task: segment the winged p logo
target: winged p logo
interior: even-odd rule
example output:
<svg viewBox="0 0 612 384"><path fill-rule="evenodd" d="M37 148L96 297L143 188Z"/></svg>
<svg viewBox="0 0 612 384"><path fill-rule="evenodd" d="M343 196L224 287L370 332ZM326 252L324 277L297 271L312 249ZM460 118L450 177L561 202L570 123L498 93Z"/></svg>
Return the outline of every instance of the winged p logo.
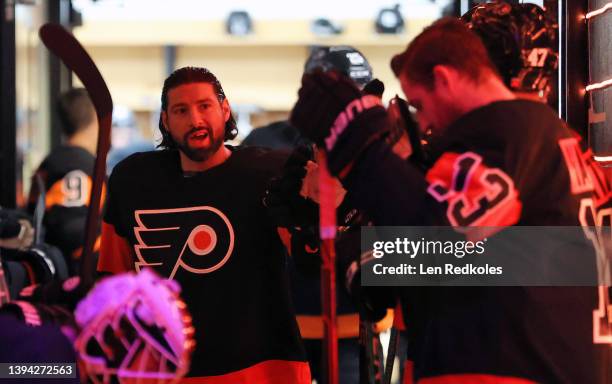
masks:
<svg viewBox="0 0 612 384"><path fill-rule="evenodd" d="M135 265L137 270L146 267L151 267L164 276L173 279L178 270L182 268L192 273L203 274L214 272L223 266L231 256L234 246L234 229L225 214L216 208L208 206L151 210L138 210L134 212L137 226L133 228L137 243L134 247L138 260Z"/></svg>

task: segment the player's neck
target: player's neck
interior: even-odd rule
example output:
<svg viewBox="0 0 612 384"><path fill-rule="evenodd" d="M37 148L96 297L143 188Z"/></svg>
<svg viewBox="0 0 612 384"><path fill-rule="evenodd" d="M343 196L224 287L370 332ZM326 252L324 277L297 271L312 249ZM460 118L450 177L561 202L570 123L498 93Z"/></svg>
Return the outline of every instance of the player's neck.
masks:
<svg viewBox="0 0 612 384"><path fill-rule="evenodd" d="M97 145L97 138L98 132L97 125L95 123L75 133L74 135L67 139L66 143L71 146L74 146L83 148L93 155L97 154L96 153Z"/></svg>
<svg viewBox="0 0 612 384"><path fill-rule="evenodd" d="M511 100L516 98L514 94L499 80L496 78L488 78L487 80L483 80L478 83L476 92L466 92L462 101L466 113L470 111L498 101Z"/></svg>
<svg viewBox="0 0 612 384"><path fill-rule="evenodd" d="M181 167L184 172L202 172L219 165L226 161L231 155L231 150L226 147L222 145L217 152L207 159L203 161L195 161L189 158L181 151L179 151L181 163Z"/></svg>

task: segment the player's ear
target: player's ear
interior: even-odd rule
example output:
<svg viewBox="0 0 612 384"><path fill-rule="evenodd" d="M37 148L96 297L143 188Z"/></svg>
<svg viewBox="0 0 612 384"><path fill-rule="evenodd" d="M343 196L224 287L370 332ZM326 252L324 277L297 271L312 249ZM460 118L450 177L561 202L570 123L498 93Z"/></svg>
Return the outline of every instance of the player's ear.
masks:
<svg viewBox="0 0 612 384"><path fill-rule="evenodd" d="M221 104L222 111L223 113L225 123L226 122L228 121L231 115L231 109L228 101L226 97Z"/></svg>
<svg viewBox="0 0 612 384"><path fill-rule="evenodd" d="M447 90L450 86L452 81L453 73L452 75L451 70L448 66L442 65L435 65L432 71L434 83L434 88L440 87L443 90Z"/></svg>

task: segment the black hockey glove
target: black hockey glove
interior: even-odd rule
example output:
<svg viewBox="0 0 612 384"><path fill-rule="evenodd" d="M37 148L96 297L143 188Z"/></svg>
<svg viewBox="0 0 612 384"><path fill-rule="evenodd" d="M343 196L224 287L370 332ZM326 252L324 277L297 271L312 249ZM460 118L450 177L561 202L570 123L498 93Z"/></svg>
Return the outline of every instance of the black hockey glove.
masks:
<svg viewBox="0 0 612 384"><path fill-rule="evenodd" d="M264 204L267 208L270 215L277 226L288 228L290 230L295 227L314 226L318 224L318 205L311 200L303 197L300 193L303 181L307 173L306 166L307 162L314 159L312 147L303 145L296 148L292 153L286 162L281 176L272 180L264 198Z"/></svg>
<svg viewBox="0 0 612 384"><path fill-rule="evenodd" d="M74 276L64 280L56 279L45 284L38 284L25 287L19 294L19 300L29 301L29 302L50 304L63 306L72 312L80 300L84 298L88 292L88 288L81 284L79 276Z"/></svg>
<svg viewBox="0 0 612 384"><path fill-rule="evenodd" d="M365 86L362 91L363 96L364 95L373 95L382 98L385 88L384 83L378 79L375 78L365 85Z"/></svg>
<svg viewBox="0 0 612 384"><path fill-rule="evenodd" d="M343 177L345 173L364 150L373 142L387 135L390 129L386 111L379 97L371 95L363 95L360 91L350 80L335 72L317 72L310 74L305 74L302 79L302 86L298 94L298 100L291 113L291 122L305 136L327 151L327 160L330 174Z"/></svg>
<svg viewBox="0 0 612 384"><path fill-rule="evenodd" d="M15 210L0 209L0 248L24 250L31 245L34 239L34 231L30 219L24 214Z"/></svg>
<svg viewBox="0 0 612 384"><path fill-rule="evenodd" d="M44 324L54 324L58 326L71 328L71 332L77 333L78 328L75 322L73 313L63 306L54 304L48 304L40 302L36 303L31 303L26 301L18 300L9 302L0 309L0 315L12 315L20 321L29 326L40 326Z"/></svg>
<svg viewBox="0 0 612 384"><path fill-rule="evenodd" d="M2 254L3 258L8 262L17 262L22 264L26 268L27 274L27 280L24 285L35 284L43 284L52 281L56 274L56 269L53 260L42 249L33 247L23 251L17 250L5 250Z"/></svg>

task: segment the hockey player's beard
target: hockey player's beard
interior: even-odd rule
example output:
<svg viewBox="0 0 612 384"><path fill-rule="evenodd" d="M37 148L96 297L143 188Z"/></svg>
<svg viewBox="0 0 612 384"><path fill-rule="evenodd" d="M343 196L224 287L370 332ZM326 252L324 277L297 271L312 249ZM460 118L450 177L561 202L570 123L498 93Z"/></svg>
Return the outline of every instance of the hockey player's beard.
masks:
<svg viewBox="0 0 612 384"><path fill-rule="evenodd" d="M215 137L212 128L208 127L202 128L194 128L185 134L182 141L177 141L178 148L192 161L202 162L207 160L219 150L223 143L223 137ZM210 143L206 148L194 148L189 145L189 136L200 130L204 130L207 132Z"/></svg>

